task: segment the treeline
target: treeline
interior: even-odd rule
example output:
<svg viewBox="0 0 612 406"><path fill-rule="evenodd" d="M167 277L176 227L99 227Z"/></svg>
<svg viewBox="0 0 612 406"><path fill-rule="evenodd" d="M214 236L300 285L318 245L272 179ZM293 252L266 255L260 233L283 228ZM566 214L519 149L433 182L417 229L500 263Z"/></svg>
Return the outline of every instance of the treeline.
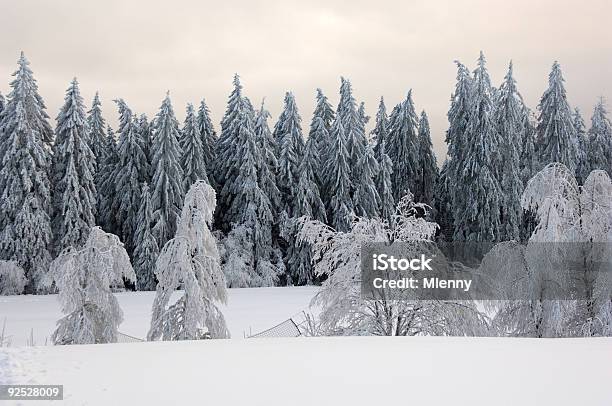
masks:
<svg viewBox="0 0 612 406"><path fill-rule="evenodd" d="M356 102L350 82L342 77L338 104L335 110L321 90L317 90L315 110L308 129L304 131L294 95L286 93L283 110L272 128L264 104L256 108L245 94L236 74L218 136L204 100L197 108L189 103L183 125L177 122L169 94L162 102L158 114L151 120L132 111L124 100L116 99L120 122L116 133L104 122L98 93L87 112L76 79L71 82L53 130L28 62L22 53L6 103L0 98L0 259L12 261L26 271L28 293L44 292L42 281L53 258L69 247L82 246L95 224L121 238L135 268L138 290L155 290L154 267L159 251L174 234L186 191L196 180L203 179L216 189L217 201L214 223L227 285L233 287L315 283L310 247L296 237L303 217L319 220L341 232L349 231L356 217L377 218L393 223L396 204L404 195L413 194L414 200L434 207L431 216L441 227L439 238L478 241L518 240L531 234L532 216L523 212L519 201L525 182L548 162L562 162L582 181L592 169L612 170L612 128L602 99L597 103L588 134L579 112L569 107L559 64L555 63L536 118L522 100L512 73L512 64L500 88L492 86L482 53L473 74L459 62L456 88L448 115L450 125L446 135L448 155L439 174L426 113L417 114L411 92L388 113L382 97L371 134L365 133L368 120L364 104Z"/></svg>

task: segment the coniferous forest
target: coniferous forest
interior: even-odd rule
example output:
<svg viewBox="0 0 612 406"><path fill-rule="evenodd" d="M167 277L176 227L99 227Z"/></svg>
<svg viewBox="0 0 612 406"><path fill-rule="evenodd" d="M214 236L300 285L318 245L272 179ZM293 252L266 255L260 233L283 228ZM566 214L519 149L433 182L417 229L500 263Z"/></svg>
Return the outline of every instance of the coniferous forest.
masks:
<svg viewBox="0 0 612 406"><path fill-rule="evenodd" d="M82 260L80 247L103 246L118 255L95 259L119 264L106 280L116 290L155 290L161 283L166 291L184 287L186 296L177 305L188 307L193 293L188 281L202 279L196 266L177 286L172 263L203 249L195 235L206 229L205 241L216 241L214 249L221 267L205 274L229 287L253 287L322 284L343 267L327 256L344 236L370 235L365 230L379 225L389 235L404 227L407 216L433 226L417 235L434 240L524 244L530 240L551 241L571 234L576 241L576 223L605 224L584 238L603 241L610 237L610 178L612 171L612 125L604 99L596 100L590 119L569 104L560 63L552 63L547 86L537 106L525 105L510 62L504 79L495 83L489 75L483 52L472 68L456 61L456 82L448 110L447 156L441 159L434 154L427 112L418 108L418 96L406 88L405 98L392 105L381 96L379 105L367 107L354 96L351 80L340 77L338 103L334 107L321 89L313 89L313 100L298 100L287 91L280 116L272 117L264 104L250 100L239 75L235 74L220 125L215 123L204 99L187 105L184 123L177 120L170 92L162 98L155 118L137 113L121 95L96 95L90 103L82 98L77 78L68 83L60 112L48 112L26 55L19 56L7 96L0 96L0 257L3 270L0 293L29 294L61 292L72 264ZM177 333L163 327L172 322L160 316L150 335L174 338ZM521 329L512 318L525 309L504 307L497 314L506 316L506 328ZM587 217L586 195L598 197L605 210ZM115 98L116 111L101 111L102 97ZM314 104L313 117L301 117L299 104ZM212 331L218 336L226 336L221 315ZM429 311L450 315L458 309L440 307ZM211 299L224 301L224 290L207 296ZM541 336L555 334L543 327L534 334ZM118 126L112 129L106 122L118 117ZM218 314L215 306L207 304L207 314ZM385 332L368 323L369 331ZM162 308L168 302L157 292ZM604 306L609 322L610 300ZM59 331L57 342L67 342ZM546 187L555 190L544 197Z"/></svg>

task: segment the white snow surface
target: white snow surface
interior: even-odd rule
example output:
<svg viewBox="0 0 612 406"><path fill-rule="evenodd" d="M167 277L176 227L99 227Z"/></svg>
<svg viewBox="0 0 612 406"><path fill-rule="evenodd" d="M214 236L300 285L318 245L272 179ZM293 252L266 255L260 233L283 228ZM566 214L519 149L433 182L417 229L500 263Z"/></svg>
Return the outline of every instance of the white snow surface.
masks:
<svg viewBox="0 0 612 406"><path fill-rule="evenodd" d="M0 381L64 385L64 405L193 405L200 404L223 405L392 405L535 405L612 405L612 392L609 384L612 380L612 339L544 339L413 337L341 337L336 338L284 338L237 340L219 340L11 348L0 351Z"/></svg>
<svg viewBox="0 0 612 406"><path fill-rule="evenodd" d="M0 296L0 324L6 316L6 334L13 337L12 347L0 348L0 383L64 384L64 401L46 403L68 405L188 405L196 404L265 406L281 405L382 405L391 404L488 406L493 405L569 405L612 405L612 338L546 339L435 337L359 337L242 339L61 346L44 346L44 337L50 334L60 314L56 296ZM317 288L283 288L229 289L229 304L223 308L233 338L241 338L251 327L254 333L270 327L307 307ZM116 294L126 315L119 331L142 338L147 331L154 292ZM33 328L36 347L23 345ZM46 404L40 400L31 404Z"/></svg>
<svg viewBox="0 0 612 406"><path fill-rule="evenodd" d="M297 313L308 309L311 300L319 288L315 287L270 287L268 288L238 288L228 289L228 302L226 306L218 305L225 317L232 338L242 338L246 335L254 334L279 324ZM34 340L34 344L39 346L51 343L50 336L55 329L56 323L62 316L57 295L21 295L17 296L0 296L0 335L5 322L5 337L10 338L11 348L28 345L32 333ZM116 295L124 315L124 321L119 327L120 332L138 338L145 339L150 326L152 304L155 296L155 292L123 292ZM175 292L170 302L174 303L183 292Z"/></svg>

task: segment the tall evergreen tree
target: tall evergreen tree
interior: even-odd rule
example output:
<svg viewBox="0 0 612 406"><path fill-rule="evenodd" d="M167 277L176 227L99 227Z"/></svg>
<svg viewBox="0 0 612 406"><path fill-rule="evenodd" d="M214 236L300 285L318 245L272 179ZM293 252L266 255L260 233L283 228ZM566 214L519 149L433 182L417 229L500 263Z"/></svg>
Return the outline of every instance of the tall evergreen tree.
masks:
<svg viewBox="0 0 612 406"><path fill-rule="evenodd" d="M591 121L591 127L588 132L589 138L590 164L590 171L598 169L604 170L612 177L612 125L605 105L603 99L600 99L595 107Z"/></svg>
<svg viewBox="0 0 612 406"><path fill-rule="evenodd" d="M439 173L431 139L429 122L426 112L422 111L419 123L418 142L418 152L417 156L419 160L418 169L418 175L415 190L415 201L425 203L431 206L433 205L434 191L437 179Z"/></svg>
<svg viewBox="0 0 612 406"><path fill-rule="evenodd" d="M376 116L375 125L372 131L373 141L375 144L375 153L378 154L381 147L386 141L388 136L389 128L389 119L386 112L386 108L383 97L381 97L378 110Z"/></svg>
<svg viewBox="0 0 612 406"><path fill-rule="evenodd" d="M316 105L310 127L309 134L309 139L312 138L318 152L319 162L323 165L326 161L328 157L330 142L329 133L335 114L327 98L323 93L321 89L317 89ZM318 185L321 192L323 194L323 185L319 181ZM319 167L316 172L320 174L323 168Z"/></svg>
<svg viewBox="0 0 612 406"><path fill-rule="evenodd" d="M377 190L375 180L380 170L380 166L375 157L372 146L367 146L364 154L358 162L359 173L358 182L353 198L353 204L356 215L361 217L370 218L374 218L379 217L380 201L380 197Z"/></svg>
<svg viewBox="0 0 612 406"><path fill-rule="evenodd" d="M258 171L258 182L262 190L266 195L270 201L272 210L275 215L279 212L281 203L280 196L280 192L277 186L277 179L276 174L278 163L275 153L275 141L269 128L267 120L271 114L266 110L262 100L262 104L256 115L254 130L256 141L256 145L262 159L257 161Z"/></svg>
<svg viewBox="0 0 612 406"><path fill-rule="evenodd" d="M521 163L521 178L524 186L532 176L533 177L537 171L538 166L536 149L536 129L535 120L532 111L523 104L522 113L523 136L520 161Z"/></svg>
<svg viewBox="0 0 612 406"><path fill-rule="evenodd" d="M97 204L98 224L107 232L115 234L121 234L118 230L114 212L116 199L115 188L116 179L114 177L119 160L116 141L112 128L108 125L104 145L104 152L101 159L97 161L98 169L97 178L99 182L96 187L98 193Z"/></svg>
<svg viewBox="0 0 612 406"><path fill-rule="evenodd" d="M279 127L278 141L280 139L278 162L278 187L281 193L282 209L286 211L289 216L292 216L295 197L295 186L298 182L298 167L304 152L304 140L302 135L301 120L293 93L287 92L285 99L285 104L283 112L281 113L282 123Z"/></svg>
<svg viewBox="0 0 612 406"><path fill-rule="evenodd" d="M272 228L273 220L272 207L269 199L261 188L258 182L258 161L260 154L254 132L254 124L255 114L250 103L246 99L242 99L237 105L237 131L235 141L237 154L235 158L237 167L231 172L234 177L227 180L224 188L226 192L234 194L231 205L227 213L228 221L235 228L243 228L246 233L245 239L248 243L248 248L252 255L250 278L252 286L270 286L276 284L278 271L271 262L272 250Z"/></svg>
<svg viewBox="0 0 612 406"><path fill-rule="evenodd" d="M513 76L513 66L511 61L504 82L500 88L494 115L494 124L500 140L501 151L500 152L501 164L497 166L499 170L497 177L503 192L503 199L501 203L501 220L500 241L520 240L520 229L522 221L522 209L520 201L523 190L523 185L521 177L521 164L520 159L524 136L523 104L521 96L517 89L516 82Z"/></svg>
<svg viewBox="0 0 612 406"><path fill-rule="evenodd" d="M147 183L149 183L153 175L153 169L152 165L153 159L153 151L152 147L153 139L153 129L152 127L153 123L149 123L147 116L145 114L141 114L136 122L136 129L138 133L140 139L143 146L143 150L147 159L148 170L149 172L147 180Z"/></svg>
<svg viewBox="0 0 612 406"><path fill-rule="evenodd" d="M198 124L197 119L193 105L190 102L187 106L185 122L183 129L180 135L180 146L182 150L181 163L183 174L182 184L183 190L187 190L199 179L209 182L207 175L204 150L202 142L202 138L198 130Z"/></svg>
<svg viewBox="0 0 612 406"><path fill-rule="evenodd" d="M450 181L449 186L454 187L462 187L456 181L458 177L458 172L461 170L468 145L465 139L465 134L471 102L471 94L473 86L473 79L467 67L456 60L457 70L457 81L454 93L451 98L451 106L447 115L449 123L449 128L446 134L446 142L448 146L448 160L446 176ZM450 193L453 198L453 205L458 204L462 197L461 193Z"/></svg>
<svg viewBox="0 0 612 406"><path fill-rule="evenodd" d="M385 142L384 131L378 134L382 135L377 141L377 148L374 152L376 160L379 166L379 170L375 180L377 190L380 200L380 208L379 213L381 218L386 221L392 226L393 220L393 216L395 212L395 202L393 196L392 180L393 164L391 160L385 152Z"/></svg>
<svg viewBox="0 0 612 406"><path fill-rule="evenodd" d="M454 234L454 224L451 189L453 190L450 177L449 164L449 160L445 159L436 183L434 198L435 219L440 228L440 238L445 241L451 241Z"/></svg>
<svg viewBox="0 0 612 406"><path fill-rule="evenodd" d="M299 231L301 220L297 219L302 217L326 222L326 216L325 207L321 199L317 181L318 176L316 171L320 166L318 153L314 138L309 138L306 142L303 157L299 165L297 190L295 196L293 212L294 218L291 223L291 229L286 234L289 238L287 257L288 269L293 283L300 285L312 283L314 278L312 270L312 258L310 245L306 242L297 240L296 236Z"/></svg>
<svg viewBox="0 0 612 406"><path fill-rule="evenodd" d="M416 115L412 99L412 91L409 91L405 100L394 111L391 118L391 126L386 144L386 152L392 161L394 166L393 169L392 180L394 191L394 197L397 202L409 192L414 192L418 171L417 165L418 159L418 144L417 131L418 119Z"/></svg>
<svg viewBox="0 0 612 406"><path fill-rule="evenodd" d="M568 102L560 65L555 60L549 78L549 86L542 96L538 108L540 113L538 118L536 147L541 168L552 162L558 162L567 166L572 172L576 172L576 161L577 157L575 131L573 124L572 113Z"/></svg>
<svg viewBox="0 0 612 406"><path fill-rule="evenodd" d="M53 182L52 196L53 208L53 218L52 222L55 235L55 250L58 254L66 247L81 247L89 235L91 228L95 226L96 198L97 194L94 177L95 171L95 157L88 144L87 123L85 110L76 77L67 90L64 104L57 117L56 133L55 142L53 146L53 156L51 173Z"/></svg>
<svg viewBox="0 0 612 406"><path fill-rule="evenodd" d="M25 291L31 293L42 288L41 280L47 271L51 258L49 251L51 236L50 217L48 211L50 207L50 185L47 172L50 164L50 158L45 142L52 137L46 132L49 126L42 99L38 94L38 87L23 52L18 62L18 68L14 74L15 78L10 84L11 88L6 105L0 116L0 258L15 261L26 273L28 280Z"/></svg>
<svg viewBox="0 0 612 406"><path fill-rule="evenodd" d="M95 158L94 179L97 193L96 224L102 225L101 219L104 215L99 211L100 207L101 194L102 184L104 180L101 176L101 172L107 153L107 140L105 128L106 126L105 121L102 115L100 98L98 92L95 93L91 108L88 112L87 120L88 130L88 135L87 142Z"/></svg>
<svg viewBox="0 0 612 406"><path fill-rule="evenodd" d="M203 157L206 167L207 173L212 173L214 164L214 153L217 140L217 135L210 117L210 112L204 99L201 100L197 115L197 120L198 130L201 137L203 152Z"/></svg>
<svg viewBox="0 0 612 406"><path fill-rule="evenodd" d="M153 223L153 217L151 197L150 191L147 183L143 183L141 191L141 201L137 218L137 224L135 233L134 268L136 275L136 285L138 290L155 290L156 286L155 277L155 268L156 260L159 254L159 248L152 231Z"/></svg>
<svg viewBox="0 0 612 406"><path fill-rule="evenodd" d="M184 196L184 190L182 184L184 174L180 164L180 159L182 152L179 142L179 126L173 110L170 98L168 93L162 103L159 112L156 116L155 121L152 150L152 160L153 173L152 184L153 188L152 201L154 224L153 230L160 248L174 236Z"/></svg>
<svg viewBox="0 0 612 406"><path fill-rule="evenodd" d="M351 187L350 194L352 197L358 184L358 178L360 174L358 168L358 163L362 158L365 153L367 142L365 135L365 121L364 123L365 113L361 118L358 110L355 99L352 93L352 87L350 81L341 77L340 98L336 113L336 117L340 119L342 123L345 144L348 154L349 159L348 164L350 177L352 186Z"/></svg>
<svg viewBox="0 0 612 406"><path fill-rule="evenodd" d="M454 206L454 219L455 225L454 236L456 240L479 241L488 242L497 240L500 235L500 206L503 202L503 196L499 181L496 176L498 172L495 166L499 164L500 141L493 120L493 105L491 85L484 56L481 51L478 61L478 65L474 72L473 86L470 105L464 137L467 147L463 161L463 167L456 181L465 197L461 200L461 204Z"/></svg>
<svg viewBox="0 0 612 406"><path fill-rule="evenodd" d="M588 144L586 129L585 123L577 106L574 110L573 121L574 128L576 132L577 150L577 156L576 179L581 186L586 179L590 171Z"/></svg>
<svg viewBox="0 0 612 406"><path fill-rule="evenodd" d="M0 114L1 114L5 107L6 103L5 97L3 96L1 92L0 93Z"/></svg>
<svg viewBox="0 0 612 406"><path fill-rule="evenodd" d="M131 255L134 248L134 237L137 214L140 204L141 184L148 181L150 170L145 151L145 146L138 129L134 115L124 100L118 98L117 102L119 113L119 139L117 149L118 158L113 177L115 181L115 198L113 209L117 229L126 247L127 252Z"/></svg>
<svg viewBox="0 0 612 406"><path fill-rule="evenodd" d="M240 126L240 122L238 119L239 110L243 107L242 87L238 75L235 75L233 82L234 87L228 98L227 108L221 123L221 134L215 146L214 181L218 188L218 192L217 213L222 214L216 217L218 224L222 230L229 231L233 220L229 212L235 193L232 189L232 184L240 169L240 162L236 161L236 157L238 153L238 130Z"/></svg>
<svg viewBox="0 0 612 406"><path fill-rule="evenodd" d="M326 164L326 173L328 176L328 184L327 188L330 198L328 220L335 229L339 231L347 231L351 228L354 211L353 203L350 193L352 186L349 164L350 158L346 145L344 129L341 118L337 115L332 126L331 133L332 144L331 144L329 158Z"/></svg>

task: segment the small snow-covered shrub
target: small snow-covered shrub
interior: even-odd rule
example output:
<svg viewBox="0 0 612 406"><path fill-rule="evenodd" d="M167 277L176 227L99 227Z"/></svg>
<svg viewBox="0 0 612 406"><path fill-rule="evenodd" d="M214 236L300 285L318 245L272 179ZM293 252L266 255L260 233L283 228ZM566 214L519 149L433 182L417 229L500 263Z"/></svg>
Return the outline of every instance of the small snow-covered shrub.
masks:
<svg viewBox="0 0 612 406"><path fill-rule="evenodd" d="M0 295L17 295L22 293L25 287L27 281L24 270L13 261L0 260Z"/></svg>

